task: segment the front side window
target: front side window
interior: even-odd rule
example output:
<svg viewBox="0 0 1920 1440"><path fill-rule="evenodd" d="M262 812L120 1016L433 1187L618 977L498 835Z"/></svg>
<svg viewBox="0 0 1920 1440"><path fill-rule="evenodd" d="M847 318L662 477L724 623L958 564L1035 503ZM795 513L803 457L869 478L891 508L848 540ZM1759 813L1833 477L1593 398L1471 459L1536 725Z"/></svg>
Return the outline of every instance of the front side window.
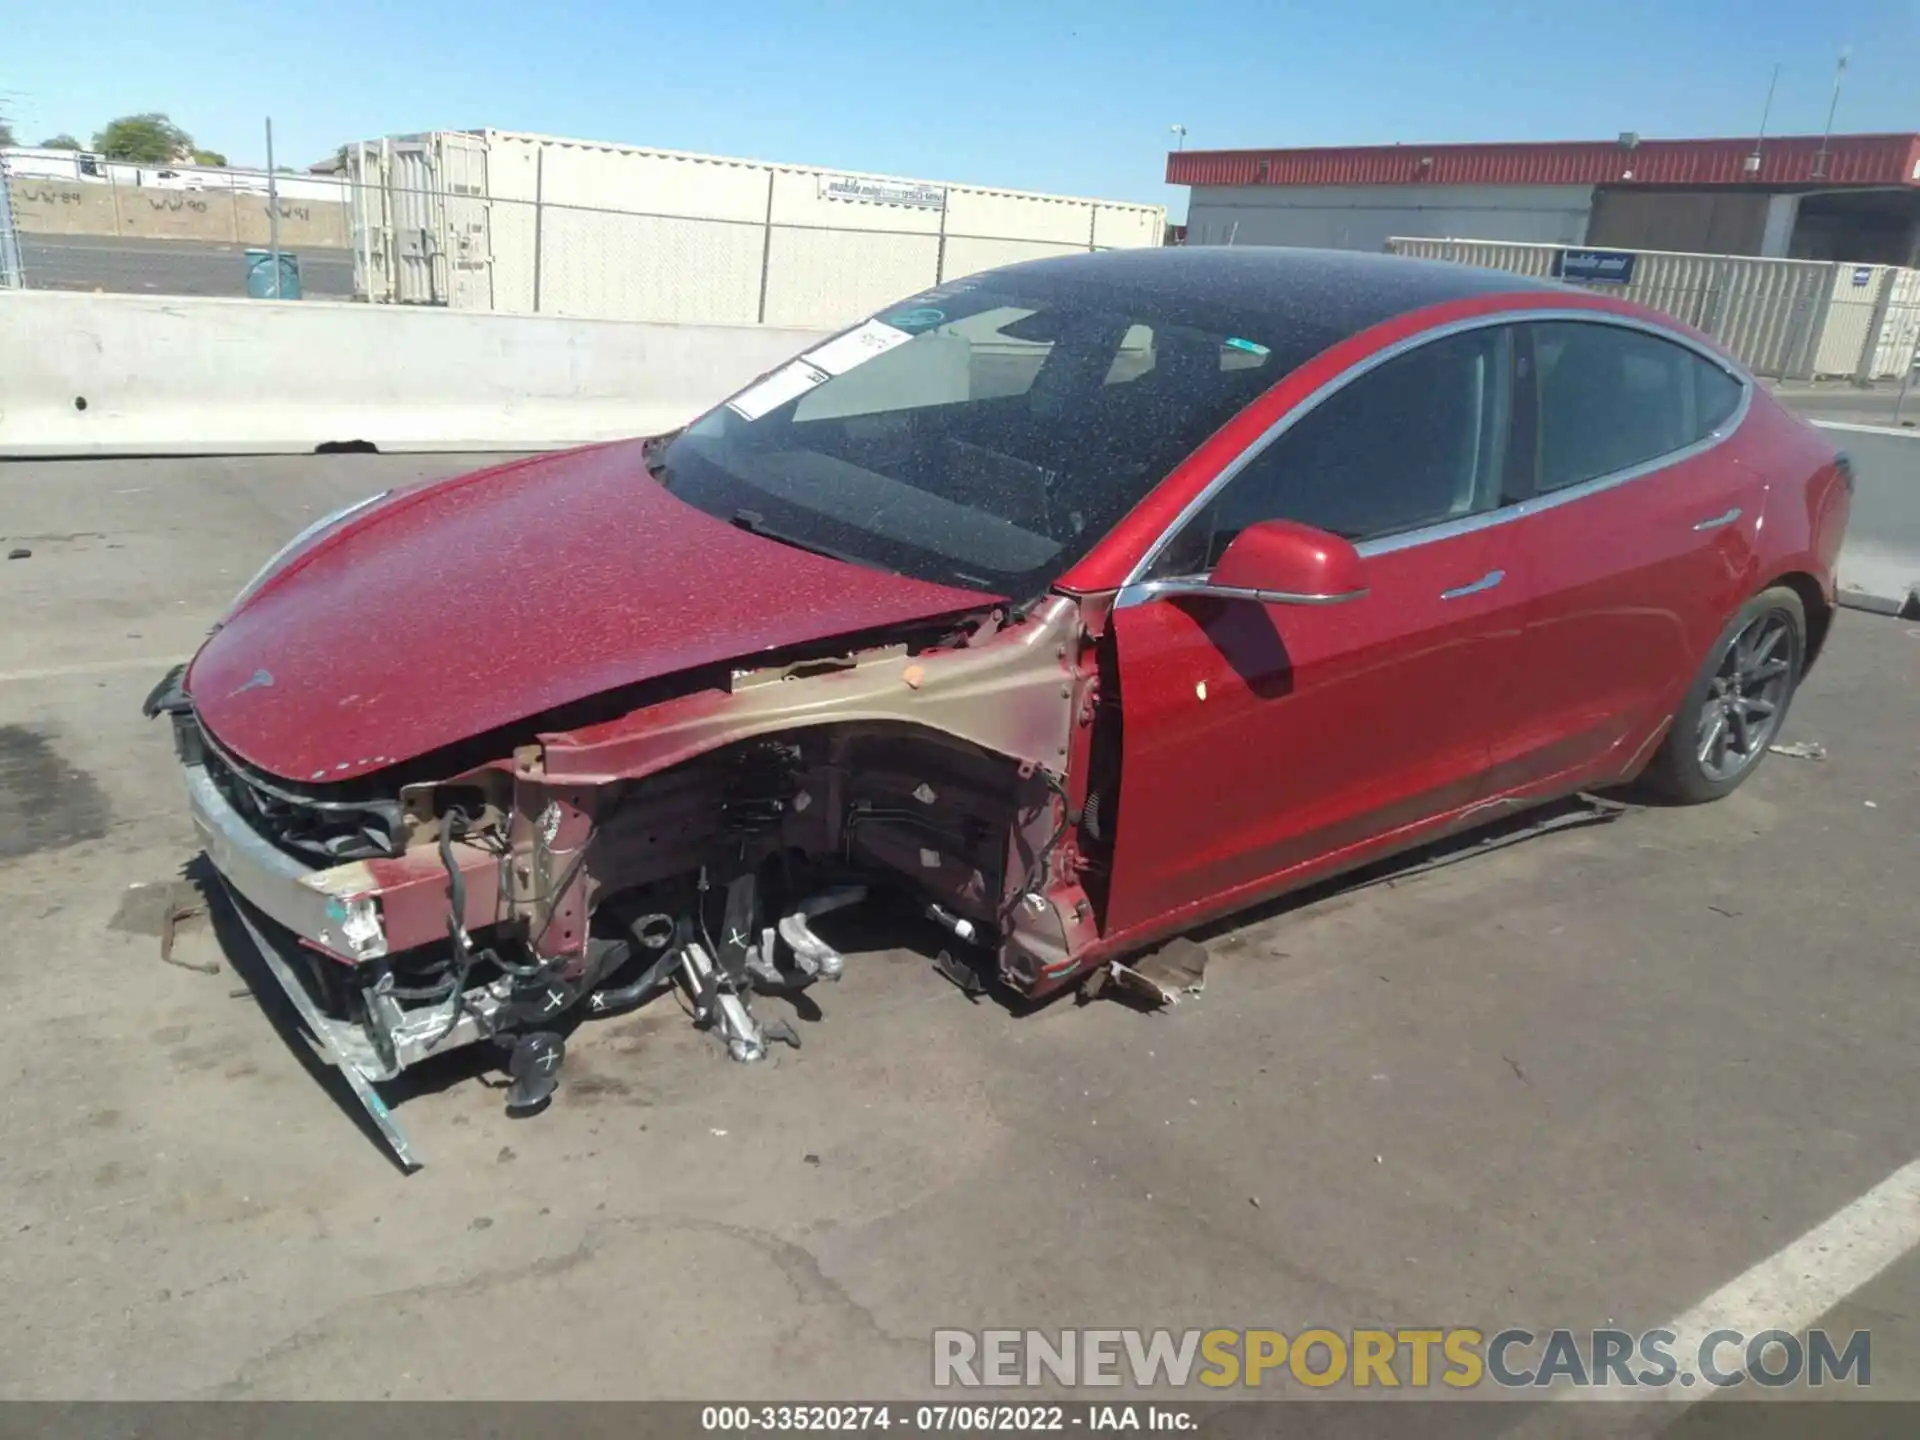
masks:
<svg viewBox="0 0 1920 1440"><path fill-rule="evenodd" d="M1478 514L1500 505L1507 462L1511 409L1512 336L1506 327L1488 327L1433 341L1362 374L1303 415L1236 474L1213 501L1172 539L1151 568L1154 578L1208 573L1234 537L1249 524L1270 519L1291 519L1360 543Z"/></svg>
<svg viewBox="0 0 1920 1440"><path fill-rule="evenodd" d="M1733 415L1741 399L1741 384L1723 368L1681 345L1638 330L1598 323L1543 322L1530 325L1539 390L1538 489L1548 493L1631 468L1687 447L1707 437Z"/></svg>
<svg viewBox="0 0 1920 1440"><path fill-rule="evenodd" d="M653 467L670 492L710 514L789 543L909 576L1027 598L1037 595L1085 554L1182 459L1276 379L1279 363L1262 337L1215 332L1119 291L1061 288L1021 294L984 279L950 285L903 302L764 378L700 420L666 448Z"/></svg>

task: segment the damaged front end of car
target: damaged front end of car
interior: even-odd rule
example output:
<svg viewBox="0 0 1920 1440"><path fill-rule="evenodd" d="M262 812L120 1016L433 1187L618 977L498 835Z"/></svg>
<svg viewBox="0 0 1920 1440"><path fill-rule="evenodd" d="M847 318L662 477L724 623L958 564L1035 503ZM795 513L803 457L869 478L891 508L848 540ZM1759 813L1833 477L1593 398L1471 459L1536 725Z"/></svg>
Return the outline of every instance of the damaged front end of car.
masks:
<svg viewBox="0 0 1920 1440"><path fill-rule="evenodd" d="M569 1033L580 1020L624 1012L681 988L695 1018L737 1061L755 1062L794 1033L756 1010L755 996L837 980L845 962L812 921L880 890L903 892L1022 996L1041 997L1073 981L1098 936L1085 878L1083 773L1099 683L1079 603L1054 595L1023 613L997 609L922 629L729 666L613 714L536 717L482 759L471 750L390 767L343 785L294 785L251 769L206 728L178 670L148 698L147 714L169 716L198 834L263 960L406 1167L419 1163L375 1087L444 1053L486 1041L503 1048L510 1110L540 1109L559 1081Z"/></svg>

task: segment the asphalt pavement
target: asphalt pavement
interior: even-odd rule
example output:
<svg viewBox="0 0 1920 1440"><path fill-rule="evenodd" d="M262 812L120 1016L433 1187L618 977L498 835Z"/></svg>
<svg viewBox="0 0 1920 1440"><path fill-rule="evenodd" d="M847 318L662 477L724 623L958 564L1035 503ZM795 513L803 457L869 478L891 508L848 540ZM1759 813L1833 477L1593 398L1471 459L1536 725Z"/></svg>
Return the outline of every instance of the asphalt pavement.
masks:
<svg viewBox="0 0 1920 1440"><path fill-rule="evenodd" d="M1789 382L1764 382L1789 408L1811 420L1878 426L1920 427L1920 377L1904 396L1898 383L1883 380L1870 386L1857 386L1847 381Z"/></svg>
<svg viewBox="0 0 1920 1440"><path fill-rule="evenodd" d="M1844 611L1782 739L1824 744L1826 760L1775 757L1731 799L1695 809L1645 808L1390 884L1318 891L1209 934L1206 990L1167 1014L1061 1002L1027 1014L969 1001L928 964L936 938L849 925L850 965L794 1051L756 1068L729 1064L670 1001L581 1032L552 1110L514 1123L487 1077L451 1055L396 1098L426 1169L399 1176L226 960L204 916L186 920L164 965L148 886L179 881L197 853L165 729L139 718L140 700L272 550L326 509L405 479L466 468L461 457L341 457L0 464L0 564L0 1078L0 1277L11 1318L0 1356L0 1398L841 1398L928 1395L934 1327L1518 1325L1642 1329L1720 1305L1749 1331L1794 1308L1872 1330L1874 1392L1920 1400L1920 1203L1905 1180L1920 1149L1916 934L1920 934L1920 625ZM501 603L537 616L537 595Z"/></svg>
<svg viewBox="0 0 1920 1440"><path fill-rule="evenodd" d="M246 246L180 241L22 233L19 237L23 268L29 288L195 296L246 296ZM351 250L291 246L286 252L298 257L303 294L314 298L347 299L354 293Z"/></svg>

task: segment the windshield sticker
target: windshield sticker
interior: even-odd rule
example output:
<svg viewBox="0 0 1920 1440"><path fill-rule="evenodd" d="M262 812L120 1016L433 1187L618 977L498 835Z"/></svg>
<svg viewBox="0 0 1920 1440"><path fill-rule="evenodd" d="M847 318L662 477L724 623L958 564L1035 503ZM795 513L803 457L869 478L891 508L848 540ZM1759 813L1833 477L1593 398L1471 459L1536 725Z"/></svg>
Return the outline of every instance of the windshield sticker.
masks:
<svg viewBox="0 0 1920 1440"><path fill-rule="evenodd" d="M1229 337L1224 342L1225 347L1241 351L1258 356L1265 356L1270 353L1269 348L1251 341L1236 337Z"/></svg>
<svg viewBox="0 0 1920 1440"><path fill-rule="evenodd" d="M803 359L831 375L840 375L913 338L908 333L875 318L805 355Z"/></svg>
<svg viewBox="0 0 1920 1440"><path fill-rule="evenodd" d="M888 323L901 329L910 331L923 330L941 324L946 318L945 311L930 307L918 307L887 316Z"/></svg>
<svg viewBox="0 0 1920 1440"><path fill-rule="evenodd" d="M727 406L749 421L755 420L804 394L827 380L827 374L802 360L796 360L767 376L728 401Z"/></svg>

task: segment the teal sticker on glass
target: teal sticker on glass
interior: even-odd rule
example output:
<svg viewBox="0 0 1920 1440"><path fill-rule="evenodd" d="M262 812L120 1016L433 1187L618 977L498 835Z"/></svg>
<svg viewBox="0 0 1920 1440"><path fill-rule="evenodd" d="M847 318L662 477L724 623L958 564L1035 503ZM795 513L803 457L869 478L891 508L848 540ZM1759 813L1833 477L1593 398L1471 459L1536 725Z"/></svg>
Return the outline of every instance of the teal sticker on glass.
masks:
<svg viewBox="0 0 1920 1440"><path fill-rule="evenodd" d="M939 309L930 307L920 307L901 312L887 317L887 323L904 330L926 329L940 324L946 319L945 312Z"/></svg>

